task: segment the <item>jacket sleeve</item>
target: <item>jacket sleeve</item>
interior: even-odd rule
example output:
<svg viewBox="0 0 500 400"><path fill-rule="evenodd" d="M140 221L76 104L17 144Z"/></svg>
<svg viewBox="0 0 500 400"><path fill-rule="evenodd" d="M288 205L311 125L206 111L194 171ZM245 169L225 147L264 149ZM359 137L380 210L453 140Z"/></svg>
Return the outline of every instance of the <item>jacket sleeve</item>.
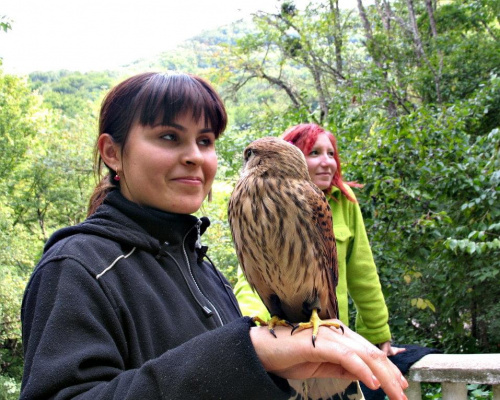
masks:
<svg viewBox="0 0 500 400"><path fill-rule="evenodd" d="M20 399L152 399L168 398L173 399L285 399L289 397L289 387L285 380L267 373L263 368L250 341L249 330L252 324L250 318L239 318L220 328L199 335L179 346L167 351L157 358L145 361L143 365L134 369L127 368L127 342L120 325L120 316L114 304L106 295L92 276L75 261L66 259L62 261L53 261L37 269L31 279L25 292L22 311L25 366Z"/></svg>
<svg viewBox="0 0 500 400"><path fill-rule="evenodd" d="M373 257L360 208L358 203L347 202L350 208L349 217L349 228L353 234L347 255L347 263L346 268L348 291L354 302L357 309L356 322L355 330L373 344L382 343L391 339L390 329L388 323L388 311L382 291L378 274Z"/></svg>
<svg viewBox="0 0 500 400"><path fill-rule="evenodd" d="M248 316L253 317L257 316L266 321L270 319L270 315L266 307L256 292L251 288L240 267L238 267L237 282L234 288L234 293L237 299L242 314Z"/></svg>

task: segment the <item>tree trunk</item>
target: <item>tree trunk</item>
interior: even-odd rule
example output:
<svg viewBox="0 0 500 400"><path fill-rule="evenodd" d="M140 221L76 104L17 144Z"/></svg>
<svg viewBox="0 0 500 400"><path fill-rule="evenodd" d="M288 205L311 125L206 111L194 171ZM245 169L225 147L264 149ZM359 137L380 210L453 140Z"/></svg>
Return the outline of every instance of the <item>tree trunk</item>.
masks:
<svg viewBox="0 0 500 400"><path fill-rule="evenodd" d="M357 0L358 9L360 17L363 23L364 28L366 37L367 38L366 45L368 52L371 56L376 66L382 71L385 80L384 85L387 95L386 108L389 115L393 116L397 116L397 109L396 104L391 98L396 97L394 89L393 91L387 79L387 72L384 67L384 65L380 57L374 49L377 45L373 39L373 35L370 23L367 16L363 5L362 0Z"/></svg>
<svg viewBox="0 0 500 400"><path fill-rule="evenodd" d="M342 33L340 23L340 13L339 4L338 0L330 0L330 12L333 17L334 21L334 30L333 34L335 51L335 59L336 69L339 75L343 75L343 61L342 57L343 45Z"/></svg>
<svg viewBox="0 0 500 400"><path fill-rule="evenodd" d="M385 31L386 31L388 34L391 30L390 9L389 6L385 0L384 0L382 5L379 0L375 0L375 4L378 12L381 17Z"/></svg>
<svg viewBox="0 0 500 400"><path fill-rule="evenodd" d="M413 36L413 40L417 51L417 57L420 62L425 56L420 36L415 14L413 0L407 0L407 3L410 21Z"/></svg>
<svg viewBox="0 0 500 400"><path fill-rule="evenodd" d="M432 35L435 39L437 36L437 31L436 24L434 16L434 10L432 2L432 0L426 0L426 6L430 24Z"/></svg>
<svg viewBox="0 0 500 400"><path fill-rule="evenodd" d="M362 0L357 0L358 9L360 16L361 20L362 20L366 36L369 41L373 41L373 36L370 23L369 23L364 7L362 3Z"/></svg>
<svg viewBox="0 0 500 400"><path fill-rule="evenodd" d="M433 75L436 93L437 101L440 105L442 103L442 99L440 87L440 82L442 66L442 55L439 56L439 67L438 71L434 68L427 56L424 50L420 36L416 18L415 13L413 0L407 0L408 11L412 30L414 43L416 48L417 57L419 61L424 61L427 65ZM432 20L434 20L432 6L430 3L431 0L426 0L426 4L429 3L430 5L432 16ZM437 36L437 29L435 32ZM430 14L428 18L431 18Z"/></svg>

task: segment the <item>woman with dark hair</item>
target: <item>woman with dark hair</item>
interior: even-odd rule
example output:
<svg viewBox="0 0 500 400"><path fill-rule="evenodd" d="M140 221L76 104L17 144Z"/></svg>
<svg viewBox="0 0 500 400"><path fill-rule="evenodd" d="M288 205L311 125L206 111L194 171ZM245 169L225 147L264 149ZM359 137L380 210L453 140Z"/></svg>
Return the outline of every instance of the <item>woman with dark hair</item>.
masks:
<svg viewBox="0 0 500 400"><path fill-rule="evenodd" d="M264 328L256 327L250 318L242 317L229 284L216 268L204 258L208 248L201 243L210 220L193 216L211 190L217 167L215 142L225 129L227 118L223 103L210 85L198 77L185 74L146 73L129 78L111 90L102 103L96 151L96 169L99 174L104 167L107 171L91 198L88 218L81 224L59 230L50 238L26 288L22 308L23 338L25 362L21 399L271 399L287 399L292 392L285 378L300 379L321 376L360 379L373 388L384 386L393 399L405 399L402 389L408 384L382 352L373 352L366 341L346 327L343 335L329 329L315 349L311 350L310 335L300 332L291 336L288 328L277 329L278 341Z"/></svg>

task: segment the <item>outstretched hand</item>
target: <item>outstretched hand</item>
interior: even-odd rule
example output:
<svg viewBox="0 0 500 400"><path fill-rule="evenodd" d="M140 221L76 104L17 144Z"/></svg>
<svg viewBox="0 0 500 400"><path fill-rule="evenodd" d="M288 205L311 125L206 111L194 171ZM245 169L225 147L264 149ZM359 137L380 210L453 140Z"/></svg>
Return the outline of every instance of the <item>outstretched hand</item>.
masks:
<svg viewBox="0 0 500 400"><path fill-rule="evenodd" d="M344 328L344 333L339 329L324 327L320 328L315 348L311 343L311 332L306 330L290 334L291 329L286 327L277 327L275 331L277 338L273 337L266 327L253 327L249 333L256 352L266 371L287 379L334 378L360 380L368 387L375 390L381 387L391 400L407 399L402 391L408 387L408 383L396 366L389 361L385 353L370 343L365 339L342 324Z"/></svg>
<svg viewBox="0 0 500 400"><path fill-rule="evenodd" d="M393 356L405 351L406 351L406 348L393 347L390 341L389 341L381 343L377 346L388 356Z"/></svg>

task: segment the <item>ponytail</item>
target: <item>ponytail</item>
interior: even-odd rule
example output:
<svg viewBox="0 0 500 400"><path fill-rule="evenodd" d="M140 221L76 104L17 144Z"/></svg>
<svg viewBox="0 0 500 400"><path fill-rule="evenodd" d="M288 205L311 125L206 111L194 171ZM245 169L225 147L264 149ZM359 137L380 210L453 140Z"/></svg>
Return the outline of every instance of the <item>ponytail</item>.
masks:
<svg viewBox="0 0 500 400"><path fill-rule="evenodd" d="M109 193L117 188L117 184L114 184L110 174L106 174L101 180L95 188L90 198L88 208L87 217L91 216L103 202L108 193Z"/></svg>

